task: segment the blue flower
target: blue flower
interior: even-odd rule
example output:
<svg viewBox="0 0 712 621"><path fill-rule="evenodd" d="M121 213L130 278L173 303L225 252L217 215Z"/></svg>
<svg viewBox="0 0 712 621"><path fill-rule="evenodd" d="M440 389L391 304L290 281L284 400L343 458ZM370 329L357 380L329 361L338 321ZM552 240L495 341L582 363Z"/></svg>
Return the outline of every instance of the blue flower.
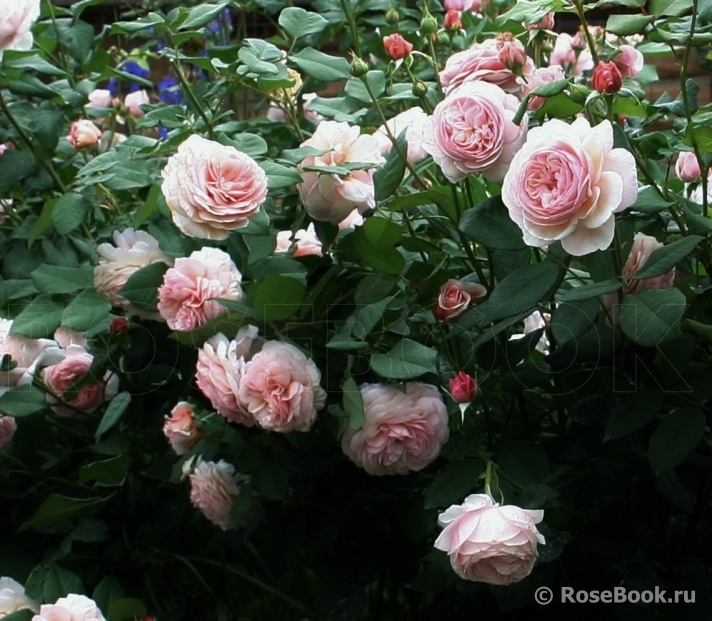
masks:
<svg viewBox="0 0 712 621"><path fill-rule="evenodd" d="M168 105L181 105L185 103L182 91L178 84L177 80L171 76L166 76L158 83L157 87L159 100Z"/></svg>

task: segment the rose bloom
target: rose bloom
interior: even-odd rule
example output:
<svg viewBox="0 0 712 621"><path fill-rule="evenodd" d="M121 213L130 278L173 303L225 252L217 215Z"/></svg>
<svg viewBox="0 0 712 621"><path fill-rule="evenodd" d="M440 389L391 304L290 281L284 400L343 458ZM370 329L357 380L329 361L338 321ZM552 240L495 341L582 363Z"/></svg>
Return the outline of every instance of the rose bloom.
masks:
<svg viewBox="0 0 712 621"><path fill-rule="evenodd" d="M53 335L54 339L61 348L65 349L71 345L77 345L86 348L87 342L85 335L66 326L60 326Z"/></svg>
<svg viewBox="0 0 712 621"><path fill-rule="evenodd" d="M91 120L82 119L72 123L70 133L66 138L73 147L78 150L93 146L98 143L102 136L101 132Z"/></svg>
<svg viewBox="0 0 712 621"><path fill-rule="evenodd" d="M190 498L193 505L200 510L209 521L218 526L223 530L232 530L237 528L236 524L230 522L230 512L234 501L240 493L234 467L221 459L218 463L201 461L190 476L191 487Z"/></svg>
<svg viewBox="0 0 712 621"><path fill-rule="evenodd" d="M343 451L348 458L371 475L406 474L412 471L420 471L439 456L442 447L449 439L448 416L442 396L435 386L410 381L405 386L405 393L394 386L379 384L362 384L360 390L364 407L364 422L357 431L348 427L344 433L341 442Z"/></svg>
<svg viewBox="0 0 712 621"><path fill-rule="evenodd" d="M446 12L443 22L443 28L447 30L458 30L462 29L461 15L461 11L455 9L451 9Z"/></svg>
<svg viewBox="0 0 712 621"><path fill-rule="evenodd" d="M0 451L6 449L10 444L17 428L17 424L14 417L6 415L0 414ZM0 612L2 612L2 590L0 590ZM2 589L2 579L0 579L0 589Z"/></svg>
<svg viewBox="0 0 712 621"><path fill-rule="evenodd" d="M434 314L437 319L449 321L454 321L460 316L473 304L475 299L485 296L487 292L486 288L480 284L463 282L455 279L450 279L442 286L438 297L435 301Z"/></svg>
<svg viewBox="0 0 712 621"><path fill-rule="evenodd" d="M307 229L299 229L294 234L294 238L296 247L292 256L295 258L306 256L323 256L322 249L322 244L317 235L315 229L314 224L310 223ZM282 231L277 234L275 253L284 253L289 251L292 245L292 231Z"/></svg>
<svg viewBox="0 0 712 621"><path fill-rule="evenodd" d="M579 76L585 71L593 69L593 58L588 48L581 49L573 45L575 42L572 36L566 33L560 33L557 36L550 58L550 65L560 65L566 67L572 76Z"/></svg>
<svg viewBox="0 0 712 621"><path fill-rule="evenodd" d="M542 313L536 310L525 318L523 322L523 333L513 334L509 337L509 341L518 340L525 337L525 336L542 328L546 328L551 323L551 314L547 313ZM534 348L547 356L550 351L550 344L545 331Z"/></svg>
<svg viewBox="0 0 712 621"><path fill-rule="evenodd" d="M448 58L445 66L440 73L440 80L446 94L464 83L484 81L494 84L511 93L518 94L520 87L516 76L529 73L534 68L531 59L527 58L523 44L516 39L512 37L511 33L503 33L495 38L486 40L481 43L476 43L468 49L454 54Z"/></svg>
<svg viewBox="0 0 712 621"><path fill-rule="evenodd" d="M684 151L679 154L675 168L677 176L684 182L688 183L699 179L701 175L700 165L694 152Z"/></svg>
<svg viewBox="0 0 712 621"><path fill-rule="evenodd" d="M202 433L198 430L193 416L194 408L189 402L181 401L172 409L170 417L166 417L163 428L163 431L175 453L180 456L188 453L193 446L201 439Z"/></svg>
<svg viewBox="0 0 712 621"><path fill-rule="evenodd" d="M523 117L518 126L511 122L519 106L517 98L505 92L497 86L483 82L467 83L452 92L436 106L432 116L425 122L423 130L423 147L433 158L448 179L454 183L464 179L467 175L481 172L488 180L502 181L514 155L524 143L528 121Z"/></svg>
<svg viewBox="0 0 712 621"><path fill-rule="evenodd" d="M13 579L8 577L2 577L0 580L0 618L4 617L20 610L28 609L36 613L39 609L39 604L35 601L26 596L24 587ZM0 438L0 448L2 448L2 441Z"/></svg>
<svg viewBox="0 0 712 621"><path fill-rule="evenodd" d="M341 165L355 162L372 164L376 167L385 161L380 152L376 139L369 135L361 135L359 126L349 126L346 122L324 121L319 123L313 136L302 143L302 147L309 146L326 152L322 155L306 157L300 164L302 182L296 186L306 210L313 219L320 221L326 221L336 224L348 216L353 209L358 209L361 213L376 206L373 180L374 168L357 170L344 177L333 174L304 171L303 169L311 166L328 167Z"/></svg>
<svg viewBox="0 0 712 621"><path fill-rule="evenodd" d="M565 74L563 68L559 65L549 65L551 66L538 68L523 78L519 78L522 89L522 94L526 95L537 88L544 85L565 79ZM529 99L528 110L537 110L546 102L546 97L534 96Z"/></svg>
<svg viewBox="0 0 712 621"><path fill-rule="evenodd" d="M255 425L251 415L239 401L239 386L245 361L250 358L252 346L257 338L258 330L254 325L240 328L235 338L231 340L222 334L217 334L209 338L199 350L196 371L196 385L210 401L213 408L229 421L241 424L249 427Z"/></svg>
<svg viewBox="0 0 712 621"><path fill-rule="evenodd" d="M634 78L639 75L643 68L644 64L644 55L632 46L624 44L619 47L620 54L613 59L613 61L619 70L623 78Z"/></svg>
<svg viewBox="0 0 712 621"><path fill-rule="evenodd" d="M150 104L150 98L146 90L139 90L134 92L127 94L124 100L124 105L132 117L137 118L141 117L144 113L140 106Z"/></svg>
<svg viewBox="0 0 712 621"><path fill-rule="evenodd" d="M616 64L612 62L599 61L593 72L591 79L591 84L594 89L600 93L605 94L612 94L618 92L622 86L622 76Z"/></svg>
<svg viewBox="0 0 712 621"><path fill-rule="evenodd" d="M143 231L136 231L131 227L122 232L116 231L112 235L113 244L109 243L100 244L97 248L99 263L94 269L94 285L97 292L115 307L123 308L133 315L146 319L160 319L160 315L156 311L152 312L135 307L125 298L118 293L132 275L140 269L157 262L163 262L170 266L174 263L172 258L160 250L158 241L151 235Z"/></svg>
<svg viewBox="0 0 712 621"><path fill-rule="evenodd" d="M537 546L545 544L545 540L535 526L543 519L544 512L540 510L525 510L513 505L499 506L488 494L474 494L467 497L462 505L453 505L439 516L438 523L445 528L435 542L434 547L448 553L453 570L463 579L497 585L508 585L523 579L530 574L538 555Z"/></svg>
<svg viewBox="0 0 712 621"><path fill-rule="evenodd" d="M407 144L407 159L409 163L414 165L426 158L427 154L422 147L423 137L423 129L428 116L421 108L416 106L395 116L386 123L393 136L397 139L404 130ZM393 144L384 126L380 126L373 136L378 144L379 150L384 155L392 150Z"/></svg>
<svg viewBox="0 0 712 621"><path fill-rule="evenodd" d="M112 106L112 100L110 91L103 89L97 89L88 94L88 102L85 107L92 108L108 108Z"/></svg>
<svg viewBox="0 0 712 621"><path fill-rule="evenodd" d="M189 331L226 312L226 308L214 298L222 298L242 302L245 297L240 285L242 276L228 254L218 248L206 247L192 253L189 257L176 259L174 267L169 268L164 275L163 283L158 290L158 311L172 330Z"/></svg>
<svg viewBox="0 0 712 621"><path fill-rule="evenodd" d="M65 356L62 361L43 369L42 376L44 381L54 394L61 397L87 374L93 362L93 356L82 347L78 345L71 345L63 351ZM89 413L93 411L106 400L110 399L115 395L118 384L118 376L107 373L102 382L90 384L83 386L77 395L67 402L72 408L53 404L52 409L58 416L74 418L78 416L76 410ZM55 404L57 400L49 394L45 396L48 403Z"/></svg>
<svg viewBox="0 0 712 621"><path fill-rule="evenodd" d="M444 0L444 7L446 11L454 10L461 11L470 11L474 13L479 13L481 6L481 0Z"/></svg>
<svg viewBox="0 0 712 621"><path fill-rule="evenodd" d="M28 50L32 47L33 39L31 28L40 15L40 0L2 0L0 7L0 61L5 50Z"/></svg>
<svg viewBox="0 0 712 621"><path fill-rule="evenodd" d="M675 275L675 268L659 276L645 279L635 280L634 277L637 273L647 262L654 251L665 246L653 237L640 233L636 233L630 253L622 271L623 282L626 290L632 293L637 293L644 289L656 288L657 289L665 289L673 286Z"/></svg>
<svg viewBox="0 0 712 621"><path fill-rule="evenodd" d="M526 28L529 30L553 30L555 23L555 12L551 12L544 16L539 22L532 24L526 24Z"/></svg>
<svg viewBox="0 0 712 621"><path fill-rule="evenodd" d="M239 400L260 427L277 432L308 431L314 423L318 411L325 406L326 393L319 385L321 377L320 373L313 361L307 358L294 346L276 341L267 341L259 353L255 354L249 362L244 365L239 383Z"/></svg>
<svg viewBox="0 0 712 621"><path fill-rule="evenodd" d="M478 388L475 379L464 371L460 371L457 375L449 380L449 387L452 398L458 403L467 403L472 401L476 396Z"/></svg>
<svg viewBox="0 0 712 621"><path fill-rule="evenodd" d="M67 597L58 599L55 604L51 605L47 604L41 606L39 613L32 618L32 621L106 621L100 610L94 601L85 596L81 595L70 594Z"/></svg>
<svg viewBox="0 0 712 621"><path fill-rule="evenodd" d="M163 178L162 191L176 226L188 237L221 240L227 238L230 232L246 226L250 218L256 214L267 197L267 175L252 158L232 147L192 135L178 147L177 153L169 159L162 173Z"/></svg>
<svg viewBox="0 0 712 621"><path fill-rule="evenodd" d="M523 231L525 244L539 248L560 239L564 249L573 256L581 256L607 248L613 239L615 224L614 214L632 205L637 197L637 174L635 161L631 153L621 148L613 148L613 131L611 123L607 120L592 128L585 118L578 118L571 125L555 118L530 131L526 143L514 157L502 187L502 198L512 219Z"/></svg>
<svg viewBox="0 0 712 621"><path fill-rule="evenodd" d="M103 132L98 149L100 153L104 153L110 149L114 148L118 145L127 140L127 136L124 134L106 130L108 131Z"/></svg>
<svg viewBox="0 0 712 621"><path fill-rule="evenodd" d="M390 35L383 37L383 42L384 48L388 55L393 60L399 60L404 58L412 52L413 48L413 44L404 39L398 32Z"/></svg>

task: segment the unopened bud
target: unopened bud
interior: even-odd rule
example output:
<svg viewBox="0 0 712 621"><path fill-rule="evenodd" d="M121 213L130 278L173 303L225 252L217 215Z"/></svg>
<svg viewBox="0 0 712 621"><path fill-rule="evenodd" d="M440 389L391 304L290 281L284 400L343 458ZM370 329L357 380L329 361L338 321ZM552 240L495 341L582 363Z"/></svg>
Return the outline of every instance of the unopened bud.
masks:
<svg viewBox="0 0 712 621"><path fill-rule="evenodd" d="M436 18L428 13L423 18L420 25L421 32L425 35L431 35L437 32L438 28L438 24Z"/></svg>
<svg viewBox="0 0 712 621"><path fill-rule="evenodd" d="M421 81L419 81L414 84L413 89L413 93L418 97L423 97L427 94L428 90L427 84Z"/></svg>
<svg viewBox="0 0 712 621"><path fill-rule="evenodd" d="M593 88L600 93L605 94L612 94L618 92L622 86L622 77L620 71L614 62L599 61L598 66L594 69L591 80Z"/></svg>
<svg viewBox="0 0 712 621"><path fill-rule="evenodd" d="M450 43L450 39L449 35L445 32L441 32L436 35L437 38L436 43L440 45L447 45Z"/></svg>
<svg viewBox="0 0 712 621"><path fill-rule="evenodd" d="M392 8L387 11L385 15L385 19L386 23L393 25L398 23L400 20L400 15L397 9Z"/></svg>
<svg viewBox="0 0 712 621"><path fill-rule="evenodd" d="M359 77L367 73L369 69L367 64L360 57L354 56L351 63L350 67L350 71L353 76Z"/></svg>
<svg viewBox="0 0 712 621"><path fill-rule="evenodd" d="M121 334L126 332L129 328L129 323L125 318L121 317L116 317L111 322L109 330L111 334Z"/></svg>

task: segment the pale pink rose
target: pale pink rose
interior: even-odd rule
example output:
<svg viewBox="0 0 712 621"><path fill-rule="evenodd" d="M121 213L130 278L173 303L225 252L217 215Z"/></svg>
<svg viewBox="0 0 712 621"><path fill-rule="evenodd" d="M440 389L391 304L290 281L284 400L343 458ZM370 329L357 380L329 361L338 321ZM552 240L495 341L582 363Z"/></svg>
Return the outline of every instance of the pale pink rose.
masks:
<svg viewBox="0 0 712 621"><path fill-rule="evenodd" d="M355 208L345 219L338 223L338 228L342 230L354 228L363 224L365 220L361 214Z"/></svg>
<svg viewBox="0 0 712 621"><path fill-rule="evenodd" d="M101 131L97 127L92 121L84 119L71 123L70 134L66 136L67 141L76 149L79 150L93 146L98 143L102 135Z"/></svg>
<svg viewBox="0 0 712 621"><path fill-rule="evenodd" d="M577 118L571 125L555 118L530 131L526 142L520 151L515 155L502 186L502 197L512 219L522 229L525 244L539 248L560 239L565 250L576 257L607 248L613 239L615 224L614 214L632 205L637 197L637 173L635 161L631 153L623 148L613 148L613 131L611 123L607 120L592 128L585 118Z"/></svg>
<svg viewBox="0 0 712 621"><path fill-rule="evenodd" d="M64 359L56 364L46 367L42 373L43 380L55 395L62 398L67 391L73 390L74 386L88 373L93 361L93 356L82 347L78 345L71 345L63 350ZM76 410L88 413L92 412L106 400L110 399L115 395L118 384L118 379L115 375L107 373L101 381L83 386L77 395L67 402L72 408L60 405L53 405L52 409L58 416L67 417L78 417ZM54 404L59 402L49 393L46 397L47 403Z"/></svg>
<svg viewBox="0 0 712 621"><path fill-rule="evenodd" d="M51 605L47 604L41 606L39 613L32 618L32 621L106 621L100 610L94 601L85 596L81 595L70 594L67 597L58 599L55 604Z"/></svg>
<svg viewBox="0 0 712 621"><path fill-rule="evenodd" d="M623 78L634 78L638 76L642 70L644 65L644 55L632 46L624 44L619 47L620 54L612 60L618 68Z"/></svg>
<svg viewBox="0 0 712 621"><path fill-rule="evenodd" d="M647 262L654 251L665 246L653 237L639 232L635 235L629 256L623 268L622 273L623 282L627 291L633 293L637 293L642 290L654 288L659 289L664 289L672 287L675 279L675 268L659 276L645 279L635 280L634 277L640 269L644 267Z"/></svg>
<svg viewBox="0 0 712 621"><path fill-rule="evenodd" d="M295 258L306 256L323 256L322 249L322 244L317 235L315 229L314 224L310 223L307 229L299 229L294 234L294 238L296 246L292 256ZM291 231L278 232L275 253L281 253L288 252L292 246L292 236Z"/></svg>
<svg viewBox="0 0 712 621"><path fill-rule="evenodd" d="M214 298L222 298L241 302L245 299L241 285L242 276L228 254L218 248L206 247L199 251L195 251L187 258L177 258L173 267L168 269L164 275L163 283L158 290L158 311L172 330L189 331L228 311Z"/></svg>
<svg viewBox="0 0 712 621"><path fill-rule="evenodd" d="M160 315L156 312L137 308L125 298L118 293L132 275L141 268L159 262L169 265L173 265L173 258L161 251L157 240L146 232L128 228L122 232L116 231L112 234L113 244L107 243L100 244L97 248L99 263L94 269L94 285L97 292L114 306L126 310L133 315L146 319L161 320Z"/></svg>
<svg viewBox="0 0 712 621"><path fill-rule="evenodd" d="M446 11L452 10L463 11L470 11L474 13L479 13L481 6L481 0L444 0L444 7Z"/></svg>
<svg viewBox="0 0 712 621"><path fill-rule="evenodd" d="M32 47L33 39L31 28L40 15L40 0L3 0L0 4L0 61L5 50L28 50Z"/></svg>
<svg viewBox="0 0 712 621"><path fill-rule="evenodd" d="M313 219L321 221L328 221L335 224L341 221L355 208L362 212L375 207L375 194L373 182L373 175L376 166L380 165L385 161L380 153L376 139L368 135L361 135L359 126L349 126L346 122L324 121L319 123L312 137L302 143L302 147L308 146L325 151L324 155L307 157L300 164L302 182L297 187L304 207ZM360 163L373 164L372 168L354 171L343 177L333 174L304 171L303 169L311 166L328 167L338 166L350 163Z"/></svg>
<svg viewBox="0 0 712 621"><path fill-rule="evenodd" d="M35 373L43 367L54 364L62 360L63 354L56 342L48 339L32 339L16 334L9 334L14 321L0 318L0 362L5 355L9 355L17 364L12 370L0 372L0 395L10 389L31 384Z"/></svg>
<svg viewBox="0 0 712 621"><path fill-rule="evenodd" d="M230 512L234 501L240 493L234 467L223 459L217 463L201 461L190 476L191 487L190 498L193 505L200 510L209 521L218 526L223 530L232 530L238 527L230 521Z"/></svg>
<svg viewBox="0 0 712 621"><path fill-rule="evenodd" d="M526 24L526 28L529 30L552 30L555 25L555 12L551 12L544 16L539 22L532 24Z"/></svg>
<svg viewBox="0 0 712 621"><path fill-rule="evenodd" d="M231 340L222 334L217 334L209 338L199 351L196 369L196 385L210 401L213 408L229 421L250 427L255 424L251 415L239 400L239 386L245 361L249 359L253 345L257 339L258 329L253 326L247 326L239 329L235 339Z"/></svg>
<svg viewBox="0 0 712 621"><path fill-rule="evenodd" d="M566 68L571 75L578 76L584 72L593 69L594 64L590 50L588 48L582 49L574 45L575 42L573 37L566 33L560 33L557 36L550 58L550 65L560 65Z"/></svg>
<svg viewBox="0 0 712 621"><path fill-rule="evenodd" d="M36 613L39 609L39 604L26 595L24 587L13 579L8 577L2 577L0 580L0 618L4 617L20 610L28 609ZM2 448L2 441L0 437L0 448Z"/></svg>
<svg viewBox="0 0 712 621"><path fill-rule="evenodd" d="M292 243L292 231L281 231L277 233L276 240L275 253L284 253L288 252L291 247Z"/></svg>
<svg viewBox="0 0 712 621"><path fill-rule="evenodd" d="M565 79L565 74L563 68L559 65L549 65L551 66L538 68L523 78L519 78L522 88L522 94L526 95L537 88L544 85ZM528 110L536 110L542 106L546 101L546 97L534 96L529 99Z"/></svg>
<svg viewBox="0 0 712 621"><path fill-rule="evenodd" d="M319 385L321 375L313 361L307 358L294 346L277 341L267 341L260 352L256 354L244 365L239 383L239 397L242 404L262 428L277 432L308 431L316 419L317 411L325 406L326 393Z"/></svg>
<svg viewBox="0 0 712 621"><path fill-rule="evenodd" d="M683 181L687 183L695 181L699 179L701 175L701 169L695 153L690 151L684 151L679 154L675 168L677 176Z"/></svg>
<svg viewBox="0 0 712 621"><path fill-rule="evenodd" d="M432 116L427 119L423 129L423 147L433 158L450 182L458 182L468 175L480 172L489 180L502 181L514 155L524 143L528 119L523 118L518 126L511 122L519 106L517 98L505 92L497 86L483 82L466 83L452 92L436 106Z"/></svg>
<svg viewBox="0 0 712 621"><path fill-rule="evenodd" d="M256 214L267 197L267 176L254 159L232 147L205 139L197 135L192 135L178 147L177 153L169 159L162 173L163 178L162 191L177 227L187 236L200 238L221 240L227 238L230 232L246 226L250 218Z"/></svg>
<svg viewBox="0 0 712 621"><path fill-rule="evenodd" d="M75 331L68 327L61 326L54 333L54 339L61 348L65 349L71 345L77 345L86 348L87 344L86 337L80 332Z"/></svg>
<svg viewBox="0 0 712 621"><path fill-rule="evenodd" d="M520 339L531 333L548 326L551 320L551 315L548 313L542 313L537 310L526 317L523 322L524 326L522 333L512 334L509 338L510 341ZM550 344L545 331L534 348L547 356L550 350Z"/></svg>
<svg viewBox="0 0 712 621"><path fill-rule="evenodd" d="M135 118L141 117L144 113L140 106L150 104L150 99L146 90L139 90L134 92L127 94L124 100L124 105L128 110L130 115Z"/></svg>
<svg viewBox="0 0 712 621"><path fill-rule="evenodd" d="M405 393L395 386L379 384L364 384L360 386L364 409L364 422L358 430L347 428L341 439L342 449L347 457L371 475L407 474L412 471L420 471L437 458L449 437L448 414L441 394L435 386L408 381Z"/></svg>
<svg viewBox="0 0 712 621"><path fill-rule="evenodd" d="M407 144L407 159L410 164L418 163L427 157L427 153L423 150L422 144L423 138L423 127L428 116L421 108L416 106L395 116L386 123L392 134L396 139L404 131ZM385 155L393 149L393 144L384 126L380 126L373 136L377 141L380 152Z"/></svg>
<svg viewBox="0 0 712 621"><path fill-rule="evenodd" d="M474 494L467 497L462 505L453 505L439 516L438 523L445 528L435 542L434 547L448 553L454 572L463 579L497 585L508 585L523 579L530 574L538 555L538 544L545 545L545 540L535 526L543 519L544 512L540 510L525 510L513 505L499 506L488 494Z"/></svg>
<svg viewBox="0 0 712 621"><path fill-rule="evenodd" d="M6 415L0 414L0 451L9 447L17 427L17 425L14 417ZM0 612L2 612L2 590L0 590ZM2 589L2 579L0 579L0 589Z"/></svg>
<svg viewBox="0 0 712 621"><path fill-rule="evenodd" d="M435 317L441 320L453 321L463 314L474 302L475 299L485 296L487 292L486 288L480 284L463 282L455 279L450 279L442 286L438 297L435 301L434 312Z"/></svg>
<svg viewBox="0 0 712 621"><path fill-rule="evenodd" d="M92 108L108 108L112 106L112 100L110 91L103 89L97 89L88 94L88 102L85 107Z"/></svg>
<svg viewBox="0 0 712 621"><path fill-rule="evenodd" d="M446 94L465 83L482 81L492 83L513 94L519 94L520 86L517 80L518 75L527 74L534 69L532 60L527 58L524 46L509 33L502 33L495 38L486 40L481 43L476 43L468 49L456 53L449 57L444 68L440 73L440 80Z"/></svg>
<svg viewBox="0 0 712 621"><path fill-rule="evenodd" d="M189 403L181 400L172 410L170 417L166 417L163 428L163 432L174 451L178 456L185 455L201 438L203 434L199 431L193 418L194 407Z"/></svg>

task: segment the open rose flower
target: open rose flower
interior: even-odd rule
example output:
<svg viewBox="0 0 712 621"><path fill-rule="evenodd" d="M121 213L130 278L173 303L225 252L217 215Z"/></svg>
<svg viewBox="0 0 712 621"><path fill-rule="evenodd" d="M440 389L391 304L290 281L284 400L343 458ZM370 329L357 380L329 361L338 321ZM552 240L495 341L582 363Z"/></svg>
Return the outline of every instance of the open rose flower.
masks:
<svg viewBox="0 0 712 621"><path fill-rule="evenodd" d="M497 85L507 92L518 94L520 90L520 85L517 79L520 75L529 73L534 68L533 63L527 56L523 44L516 39L509 33L503 33L497 37L486 40L481 43L476 43L468 49L456 53L449 57L443 69L440 73L440 80L446 94L465 83L482 81Z"/></svg>
<svg viewBox="0 0 712 621"><path fill-rule="evenodd" d="M324 121L318 124L313 136L302 143L301 147L311 147L324 151L324 155L310 156L304 159L300 165L302 182L296 186L303 204L310 216L316 220L330 222L336 224L348 216L353 209L358 209L361 213L376 206L373 176L376 167L385 161L379 150L377 140L369 135L361 135L359 126L349 126L346 122ZM311 166L330 167L343 165L351 163L373 164L373 168L356 170L345 176L303 170Z"/></svg>
<svg viewBox="0 0 712 621"><path fill-rule="evenodd" d="M98 143L102 136L102 132L97 127L91 120L82 119L72 123L69 134L66 138L73 147L78 150L93 146Z"/></svg>
<svg viewBox="0 0 712 621"><path fill-rule="evenodd" d="M423 130L423 147L433 158L448 179L454 183L464 179L467 175L480 172L488 179L499 182L503 179L512 159L523 143L526 135L527 122L524 117L518 126L511 122L519 106L518 100L497 86L483 82L467 83L453 91L435 107L432 117L426 120Z"/></svg>
<svg viewBox="0 0 712 621"><path fill-rule="evenodd" d="M198 429L193 416L194 408L189 402L181 401L172 409L170 417L166 417L163 428L164 433L174 451L178 455L185 455L201 439L202 434Z"/></svg>
<svg viewBox="0 0 712 621"><path fill-rule="evenodd" d="M0 580L0 618L4 617L20 610L28 609L36 613L39 609L39 604L26 595L24 587L13 579L8 577L2 577ZM2 442L0 439L0 448L2 448Z"/></svg>
<svg viewBox="0 0 712 621"><path fill-rule="evenodd" d="M347 457L371 475L407 474L412 471L420 471L437 458L449 437L448 414L441 395L435 386L410 381L405 387L405 393L395 386L376 384L363 384L360 389L364 407L364 422L358 430L347 428L342 437L342 448Z"/></svg>
<svg viewBox="0 0 712 621"><path fill-rule="evenodd" d="M196 238L221 240L227 238L230 232L246 226L250 218L258 212L267 195L267 175L252 158L232 147L192 135L178 147L177 153L169 159L162 173L163 178L162 191L175 224L185 235Z"/></svg>
<svg viewBox="0 0 712 621"><path fill-rule="evenodd" d="M40 0L3 0L0 4L0 61L5 50L28 50L32 47L33 39L31 28L40 15Z"/></svg>
<svg viewBox="0 0 712 621"><path fill-rule="evenodd" d="M527 95L537 88L544 85L565 79L565 74L563 68L559 65L551 65L547 67L537 68L523 78L519 78L522 88L522 94ZM529 99L528 110L538 110L545 102L547 98L539 96L533 96Z"/></svg>
<svg viewBox="0 0 712 621"><path fill-rule="evenodd" d="M579 118L571 124L555 119L531 130L522 149L514 156L502 187L502 197L512 219L522 229L525 244L539 248L560 239L565 250L576 257L607 248L613 239L615 224L614 214L632 205L637 197L636 162L630 152L621 148L613 148L613 130L609 120L592 127L585 118Z"/></svg>
<svg viewBox="0 0 712 621"><path fill-rule="evenodd" d="M235 338L231 340L222 334L216 334L208 339L198 353L198 360L196 368L196 382L198 387L210 401L213 408L229 421L252 427L254 421L251 415L239 400L239 386L245 361L249 359L252 347L257 338L258 330L254 325L240 328Z"/></svg>
<svg viewBox="0 0 712 621"><path fill-rule="evenodd" d="M578 47L578 41L573 37L566 33L560 33L557 36L550 58L550 65L560 65L566 68L569 73L574 76L579 76L585 71L593 69L594 65L590 49Z"/></svg>
<svg viewBox="0 0 712 621"><path fill-rule="evenodd" d="M326 393L319 385L321 377L320 373L313 361L306 358L295 346L276 341L267 341L261 351L254 355L251 360L244 365L239 384L239 397L242 404L260 427L277 432L308 431L314 423L318 411L325 406Z"/></svg>
<svg viewBox="0 0 712 621"><path fill-rule="evenodd" d="M164 275L163 283L158 291L158 310L172 330L189 331L226 312L226 308L214 298L222 298L242 302L245 294L240 287L242 276L228 254L217 248L208 247L193 252L189 257L176 259L174 267L168 269Z"/></svg>
<svg viewBox="0 0 712 621"><path fill-rule="evenodd" d="M423 138L423 128L428 116L420 107L416 106L395 116L386 123L392 134L397 139L404 130L407 147L407 159L410 164L415 164L423 160L427 155L422 146ZM377 141L380 152L385 155L393 149L393 144L384 126L380 126L373 136Z"/></svg>
<svg viewBox="0 0 712 621"><path fill-rule="evenodd" d="M642 290L651 288L664 289L672 287L675 279L675 269L674 267L666 273L656 277L636 280L634 278L638 271L643 268L654 251L665 246L653 237L640 233L636 233L630 253L622 271L622 276L624 285L627 291L633 293L637 293Z"/></svg>
<svg viewBox="0 0 712 621"><path fill-rule="evenodd" d="M537 544L545 544L545 540L535 526L543 519L544 512L540 510L525 510L513 505L499 506L488 494L474 494L467 497L462 505L453 505L439 516L438 523L445 528L435 542L434 547L448 553L454 572L463 579L497 585L507 585L522 580L530 574L538 555Z"/></svg>
<svg viewBox="0 0 712 621"><path fill-rule="evenodd" d="M294 234L294 241L296 246L292 256L295 258L306 256L323 256L322 248L322 244L318 237L313 223L310 223L307 229L299 229ZM292 246L292 231L282 231L277 234L275 253L285 253L289 251Z"/></svg>
<svg viewBox="0 0 712 621"><path fill-rule="evenodd" d="M615 57L613 61L619 70L622 78L634 78L638 76L644 67L644 58L643 54L631 45L624 44L619 47L620 54Z"/></svg>
<svg viewBox="0 0 712 621"><path fill-rule="evenodd" d="M221 459L218 463L201 461L190 476L191 487L190 498L193 505L200 510L209 521L218 526L223 530L232 530L238 527L230 521L230 512L234 501L240 493L234 466Z"/></svg>
<svg viewBox="0 0 712 621"><path fill-rule="evenodd" d="M33 617L31 621L106 621L100 610L94 601L87 597L82 595L71 594L66 597L58 599L54 604L46 604L41 606L38 614Z"/></svg>
<svg viewBox="0 0 712 621"><path fill-rule="evenodd" d="M442 286L438 297L435 301L434 314L439 320L453 321L463 314L474 302L475 299L485 296L487 292L486 288L480 284L463 282L455 279L450 279Z"/></svg>
<svg viewBox="0 0 712 621"><path fill-rule="evenodd" d="M112 234L113 244L107 243L100 244L97 248L99 263L94 269L94 285L97 292L116 307L125 309L130 313L145 319L161 319L155 308L151 310L134 306L125 298L118 293L132 275L140 269L157 262L162 262L170 266L173 262L173 258L160 250L158 241L151 235L143 231L136 231L131 227L122 232L116 231Z"/></svg>

